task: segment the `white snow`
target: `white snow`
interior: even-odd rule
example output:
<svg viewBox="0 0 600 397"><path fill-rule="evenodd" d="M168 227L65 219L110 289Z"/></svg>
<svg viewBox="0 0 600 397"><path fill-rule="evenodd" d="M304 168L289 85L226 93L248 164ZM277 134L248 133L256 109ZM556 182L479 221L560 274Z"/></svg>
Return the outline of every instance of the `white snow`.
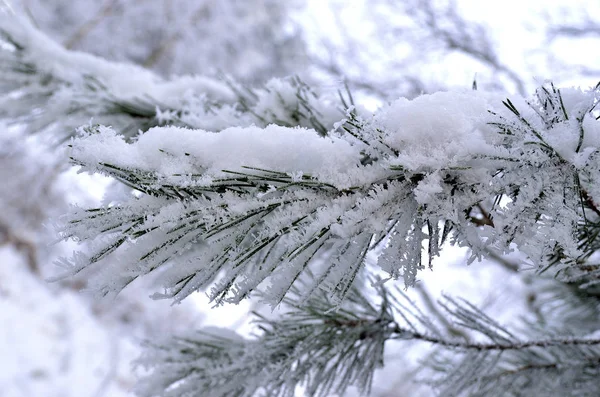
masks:
<svg viewBox="0 0 600 397"><path fill-rule="evenodd" d="M243 171L242 167L254 167L297 175L300 173L316 177L325 182L333 183L340 186L347 186L349 177L360 164L360 156L356 149L344 140L320 137L314 130L299 128L292 128L270 125L263 129L256 127L232 127L217 133L173 127L155 127L140 136L136 142L129 144L111 128L99 127L99 133L84 136L73 141L72 157L91 165L101 163L107 163L129 169L152 171L166 177L185 174L202 174L211 178L224 176L223 170Z"/></svg>
<svg viewBox="0 0 600 397"><path fill-rule="evenodd" d="M475 154L482 154L490 151L489 141L490 127L486 124L489 120L488 110L497 106L498 100L492 105L492 97L471 91L440 92L429 95L423 95L411 100L400 98L384 108L374 116L373 125L384 131L383 140L390 146L399 151L398 159L392 161L412 171L425 170L433 170L461 165Z"/></svg>

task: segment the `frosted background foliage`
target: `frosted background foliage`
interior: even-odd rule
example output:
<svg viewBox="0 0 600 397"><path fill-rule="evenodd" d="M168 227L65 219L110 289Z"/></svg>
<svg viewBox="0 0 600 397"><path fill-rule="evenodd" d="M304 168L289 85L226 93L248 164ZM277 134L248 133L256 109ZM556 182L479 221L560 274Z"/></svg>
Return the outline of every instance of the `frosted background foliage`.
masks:
<svg viewBox="0 0 600 397"><path fill-rule="evenodd" d="M595 84L600 71L598 67L598 55L588 50L598 43L598 14L600 6L596 1L578 0L566 3L562 0L530 1L509 0L498 3L466 0L410 0L400 1L378 0L355 0L350 3L343 0L311 0L307 19L303 19L308 50L311 55L311 69L327 83L332 76L345 76L357 91L366 93L370 96L391 101L400 96L411 98L423 92L433 92L451 87L469 87L475 78L480 89L528 95L548 77L561 86Z"/></svg>
<svg viewBox="0 0 600 397"><path fill-rule="evenodd" d="M38 27L69 49L82 50L111 60L132 62L152 69L164 76L175 74L205 74L226 73L247 82L258 82L273 77L284 76L302 71L305 60L304 44L300 35L299 27L291 23L288 13L302 5L300 1L251 0L247 1L229 0L224 1L202 0L198 1L182 0L85 0L81 1L61 0L20 0L28 9Z"/></svg>

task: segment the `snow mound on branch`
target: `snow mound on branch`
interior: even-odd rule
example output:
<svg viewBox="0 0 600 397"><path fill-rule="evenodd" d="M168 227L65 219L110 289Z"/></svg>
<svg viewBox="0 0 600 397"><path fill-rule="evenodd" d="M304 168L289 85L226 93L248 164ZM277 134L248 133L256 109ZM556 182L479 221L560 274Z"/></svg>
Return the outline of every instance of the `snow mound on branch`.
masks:
<svg viewBox="0 0 600 397"><path fill-rule="evenodd" d="M487 124L490 120L488 110L492 108L491 96L471 91L465 92L440 92L429 95L423 95L412 100L401 98L395 101L375 115L373 122L374 126L383 132L383 140L386 144L399 152L395 163L411 171L432 170L462 165L475 154L488 153L491 149L490 142L493 132Z"/></svg>
<svg viewBox="0 0 600 397"><path fill-rule="evenodd" d="M86 135L73 141L71 157L86 164L92 170L103 163L131 170L150 171L166 177L199 174L209 178L221 177L225 175L224 170L240 171L245 167L252 167L286 173L299 177L309 174L339 187L348 184L348 178L352 176L360 165L360 155L354 147L343 139L321 137L313 130L270 125L263 129L258 127L232 127L217 133L173 127L155 127L140 136L136 142L129 144L111 128L100 126L97 133Z"/></svg>

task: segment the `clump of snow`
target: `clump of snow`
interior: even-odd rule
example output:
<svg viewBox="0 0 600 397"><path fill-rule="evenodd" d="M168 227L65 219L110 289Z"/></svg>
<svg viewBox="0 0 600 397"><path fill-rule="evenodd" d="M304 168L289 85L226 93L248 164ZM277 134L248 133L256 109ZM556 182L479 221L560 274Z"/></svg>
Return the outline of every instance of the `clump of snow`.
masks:
<svg viewBox="0 0 600 397"><path fill-rule="evenodd" d="M433 172L435 173L428 174L423 180L418 183L416 188L413 191L416 201L420 204L428 204L436 201L435 194L443 192L443 182L439 173L440 172Z"/></svg>
<svg viewBox="0 0 600 397"><path fill-rule="evenodd" d="M304 127L313 127L312 123L316 118L327 129L339 121L343 114L334 103L318 96L299 80L289 79L280 79L276 78L268 81L263 89L254 91L257 96L256 104L252 108L252 113L262 120L267 120L278 125L298 125ZM313 108L319 114L312 114Z"/></svg>
<svg viewBox="0 0 600 397"><path fill-rule="evenodd" d="M292 128L270 125L265 128L251 127L242 128L236 127L226 129L218 133L174 127L155 127L140 136L136 142L129 144L111 128L102 126L98 127L98 133L87 134L73 141L71 155L76 161L80 161L92 167L105 163L129 169L155 172L164 176L188 174L203 174L214 178L224 175L223 170L231 170L240 171L243 166L267 169L297 175L302 174L316 177L323 181L342 186L348 184L348 177L360 164L360 156L356 149L344 140L320 136L313 130L302 128Z"/></svg>
<svg viewBox="0 0 600 397"><path fill-rule="evenodd" d="M583 120L582 127L585 132L583 144L583 148L590 147L596 148L600 147L600 122L592 115L588 113Z"/></svg>
<svg viewBox="0 0 600 397"><path fill-rule="evenodd" d="M217 107L214 100L206 94L195 92L187 92L180 98L181 102L181 111L164 110L157 108L157 118L160 124L171 124L179 120L191 128L200 129L211 131L218 131L234 125L239 127L250 126L257 122L256 117L252 114L239 110L239 103L220 103Z"/></svg>
<svg viewBox="0 0 600 397"><path fill-rule="evenodd" d="M476 154L486 153L490 151L489 137L492 129L487 125L489 118L488 110L492 108L490 97L476 92L439 92L431 95L423 95L412 100L401 98L395 101L374 116L373 126L383 131L383 141L399 152L398 157L394 162L411 171L439 169L455 166L464 165L464 160L471 158Z"/></svg>
<svg viewBox="0 0 600 397"><path fill-rule="evenodd" d="M575 167L580 169L585 166L589 158L600 146L600 124L591 112L597 100L595 90L583 90L579 88L562 88L558 91L560 95L561 106L556 109L552 110L552 115L562 121L555 124L542 133L544 139L563 159L572 163Z"/></svg>
<svg viewBox="0 0 600 397"><path fill-rule="evenodd" d="M597 99L597 93L593 90L582 90L581 88L571 87L560 88L560 94L563 105L570 119L571 118L578 118L590 110L590 105Z"/></svg>
<svg viewBox="0 0 600 397"><path fill-rule="evenodd" d="M289 110L285 108L297 107L298 105L297 88L295 87L289 82L282 79L273 79L265 84L266 91L260 93L260 94L254 109L257 114L283 121L288 121Z"/></svg>

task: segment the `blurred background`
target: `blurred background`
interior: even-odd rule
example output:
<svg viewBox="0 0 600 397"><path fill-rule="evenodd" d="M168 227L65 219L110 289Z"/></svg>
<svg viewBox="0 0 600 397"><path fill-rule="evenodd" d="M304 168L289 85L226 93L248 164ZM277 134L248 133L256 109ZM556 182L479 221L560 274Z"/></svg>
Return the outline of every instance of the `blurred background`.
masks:
<svg viewBox="0 0 600 397"><path fill-rule="evenodd" d="M11 3L23 11L35 26L68 49L88 52L112 60L139 64L165 77L184 74L230 76L249 85L260 85L272 77L296 75L315 86L336 91L346 83L357 101L372 109L401 96L410 97L456 87L528 95L549 78L558 86L592 86L600 80L600 2L581 0L480 1L388 0L23 0ZM56 272L54 261L72 251L73 243L57 243L51 227L53 218L61 215L69 204L92 205L101 201L103 189L111 181L66 170L64 157L42 139L23 135L17 127L0 131L0 358L0 397L129 397L136 371L131 362L139 355L139 341L206 325L228 326L247 333L249 304L212 310L202 294L177 306L147 298L150 281L136 282L115 300L95 300L80 290L85 289L85 279L51 283L45 280ZM455 247L435 262L435 268L411 294L426 307L443 292L457 292L506 320L532 312L527 274L516 274L514 264L506 259L464 266L465 252ZM427 386L410 383L424 351L401 345L389 347L386 368L377 375L373 396L428 396L433 394Z"/></svg>

